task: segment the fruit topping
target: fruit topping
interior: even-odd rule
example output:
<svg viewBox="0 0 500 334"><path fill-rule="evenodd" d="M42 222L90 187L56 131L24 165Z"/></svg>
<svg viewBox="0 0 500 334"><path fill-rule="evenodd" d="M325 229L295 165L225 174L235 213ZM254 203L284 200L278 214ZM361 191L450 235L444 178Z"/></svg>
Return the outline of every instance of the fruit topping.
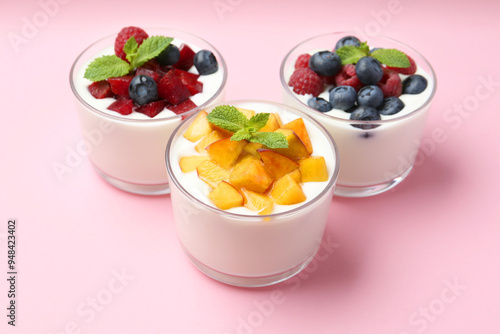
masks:
<svg viewBox="0 0 500 334"><path fill-rule="evenodd" d="M382 79L383 73L382 69L381 64L378 60L374 58L369 56L365 56L357 61L356 66L356 72L357 76L362 83L366 85L375 85Z"/></svg>
<svg viewBox="0 0 500 334"><path fill-rule="evenodd" d="M197 107L197 105L189 98L181 102L176 105L167 105L167 109L171 110L172 111L177 114L182 114Z"/></svg>
<svg viewBox="0 0 500 334"><path fill-rule="evenodd" d="M300 68L293 73L288 84L289 86L293 87L293 91L297 94L304 95L312 95L316 97L322 92L324 88L324 84L322 79L317 73L312 70L308 68Z"/></svg>
<svg viewBox="0 0 500 334"><path fill-rule="evenodd" d="M359 47L361 44L360 40L357 37L353 36L345 36L338 41L335 46L335 50L337 50L342 47L347 46L355 46Z"/></svg>
<svg viewBox="0 0 500 334"><path fill-rule="evenodd" d="M178 47L173 44L171 44L161 52L156 58L156 59L160 65L168 66L169 65L173 65L177 63L179 61L180 57L180 52Z"/></svg>
<svg viewBox="0 0 500 334"><path fill-rule="evenodd" d="M317 97L313 97L308 100L308 106L321 112L327 112L331 110L332 108L332 106L329 102L322 98Z"/></svg>
<svg viewBox="0 0 500 334"><path fill-rule="evenodd" d="M378 109L379 113L382 115L393 115L401 111L405 107L404 103L397 97L393 96L391 97L385 98L382 104Z"/></svg>
<svg viewBox="0 0 500 334"><path fill-rule="evenodd" d="M195 54L193 61L195 67L200 75L208 75L217 72L218 68L218 63L214 55L211 51L205 50L201 50Z"/></svg>
<svg viewBox="0 0 500 334"><path fill-rule="evenodd" d="M158 101L154 101L140 106L140 107L136 108L136 111L144 114L152 118L154 117L164 109L166 105L166 103L163 99Z"/></svg>
<svg viewBox="0 0 500 334"><path fill-rule="evenodd" d="M93 83L89 85L88 89L90 93L93 97L97 99L101 99L111 97L114 95L111 89L110 85L108 81L102 80L104 81L98 81Z"/></svg>
<svg viewBox="0 0 500 334"><path fill-rule="evenodd" d="M152 77L145 75L136 75L131 81L128 88L130 98L137 104L141 106L157 100L158 100L158 89L157 85L155 81Z"/></svg>
<svg viewBox="0 0 500 334"><path fill-rule="evenodd" d="M376 121L381 119L379 114L377 110L371 107L365 106L358 106L350 115L350 120L369 121ZM375 124L352 124L352 126L366 130L375 128L379 126Z"/></svg>
<svg viewBox="0 0 500 334"><path fill-rule="evenodd" d="M410 63L410 66L406 67L395 67L387 66L387 69L389 69L397 72L398 73L406 75L411 75L416 73L417 67L416 63L410 56L406 55Z"/></svg>
<svg viewBox="0 0 500 334"><path fill-rule="evenodd" d="M149 37L147 33L141 28L132 26L130 27L126 27L121 30L118 34L115 40L114 51L115 49L115 55L119 57L124 60L126 60L126 54L124 51L124 47L128 40L133 36L138 45L141 45L143 41Z"/></svg>
<svg viewBox="0 0 500 334"><path fill-rule="evenodd" d="M427 80L422 76L417 74L407 77L403 82L403 94L419 94L424 91L427 87Z"/></svg>
<svg viewBox="0 0 500 334"><path fill-rule="evenodd" d="M122 115L128 115L132 113L134 105L132 100L130 99L124 98L120 98L111 104L107 109L120 113Z"/></svg>
<svg viewBox="0 0 500 334"><path fill-rule="evenodd" d="M346 111L353 107L355 103L357 98L357 94L355 89L351 86L339 86L334 88L330 91L329 96L330 103L333 108L342 110Z"/></svg>
<svg viewBox="0 0 500 334"><path fill-rule="evenodd" d="M382 103L384 99L384 96L381 89L378 86L370 85L364 87L358 92L357 101L358 106L365 106L374 108L378 108Z"/></svg>
<svg viewBox="0 0 500 334"><path fill-rule="evenodd" d="M111 89L114 94L122 97L129 98L129 87L131 80L132 82L133 76L131 75L127 75L125 76L109 78L108 81L110 85Z"/></svg>
<svg viewBox="0 0 500 334"><path fill-rule="evenodd" d="M384 97L388 97L395 96L397 97L401 95L402 91L402 82L400 77L398 73L392 70L384 69L383 71L384 73L382 78L377 85L381 89L383 93Z"/></svg>
<svg viewBox="0 0 500 334"><path fill-rule="evenodd" d="M189 46L185 44L181 44L179 48L180 56L179 60L174 66L175 68L187 71L193 66L195 53Z"/></svg>
<svg viewBox="0 0 500 334"><path fill-rule="evenodd" d="M169 103L174 105L179 103L191 96L189 89L185 86L183 84L180 78L176 75L174 71L170 71L162 77L158 85L158 94L161 99L165 99Z"/></svg>
<svg viewBox="0 0 500 334"><path fill-rule="evenodd" d="M338 73L341 67L341 60L339 56L335 53L328 51L323 51L315 53L310 59L309 62L309 68L311 69L320 75L325 76L332 76Z"/></svg>
<svg viewBox="0 0 500 334"><path fill-rule="evenodd" d="M297 59L295 63L295 69L304 68L308 68L309 66L309 61L311 57L311 55L307 54L301 54Z"/></svg>

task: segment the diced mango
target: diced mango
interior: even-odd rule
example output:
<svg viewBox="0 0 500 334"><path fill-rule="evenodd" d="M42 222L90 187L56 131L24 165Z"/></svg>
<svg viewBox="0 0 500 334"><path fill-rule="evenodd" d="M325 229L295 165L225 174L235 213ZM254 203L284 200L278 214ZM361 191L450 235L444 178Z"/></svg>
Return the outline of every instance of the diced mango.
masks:
<svg viewBox="0 0 500 334"><path fill-rule="evenodd" d="M279 124L275 114L274 113L270 113L269 118L265 126L258 131L263 132L273 132L279 128L280 128L280 124Z"/></svg>
<svg viewBox="0 0 500 334"><path fill-rule="evenodd" d="M296 119L283 125L282 128L291 130L295 132L295 133L300 139L303 143L307 149L309 155L313 153L313 149L311 141L307 130L303 120L302 118L298 118Z"/></svg>
<svg viewBox="0 0 500 334"><path fill-rule="evenodd" d="M209 194L208 196L218 208L222 210L226 210L235 207L243 206L244 199L241 193L237 190L230 184L222 180Z"/></svg>
<svg viewBox="0 0 500 334"><path fill-rule="evenodd" d="M225 181L229 180L231 173L224 169L214 162L210 160L208 160L199 164L196 168L199 178L205 182L213 188L215 188L221 181Z"/></svg>
<svg viewBox="0 0 500 334"><path fill-rule="evenodd" d="M231 184L237 188L245 188L259 193L263 193L270 187L273 182L273 179L260 160L249 158L251 159L244 159L235 165L231 173L229 180Z"/></svg>
<svg viewBox="0 0 500 334"><path fill-rule="evenodd" d="M184 133L183 136L191 142L195 142L207 135L213 130L210 124L207 119L207 112L203 110L199 113L188 128Z"/></svg>
<svg viewBox="0 0 500 334"><path fill-rule="evenodd" d="M240 155L244 147L248 142L244 140L240 141L234 141L229 138L225 138L214 142L205 148L212 159L222 167L225 169L230 169L234 164Z"/></svg>
<svg viewBox="0 0 500 334"><path fill-rule="evenodd" d="M202 154L207 153L206 148L207 146L216 141L223 139L224 137L223 133L217 130L213 130L208 134L200 140L200 141L195 147L196 151Z"/></svg>
<svg viewBox="0 0 500 334"><path fill-rule="evenodd" d="M179 162L180 167L182 171L182 172L187 173L195 170L198 165L203 162L210 159L210 157L205 155L198 155L194 156L186 156L181 158Z"/></svg>
<svg viewBox="0 0 500 334"><path fill-rule="evenodd" d="M281 133L285 136L288 143L288 148L277 148L273 150L286 156L294 160L297 160L305 158L309 156L309 153L305 145L295 133L293 130L280 128L275 131L277 133Z"/></svg>
<svg viewBox="0 0 500 334"><path fill-rule="evenodd" d="M299 164L287 157L282 154L269 149L259 149L258 151L265 166L269 172L270 172L274 179L278 179L294 170L299 168Z"/></svg>
<svg viewBox="0 0 500 334"><path fill-rule="evenodd" d="M271 191L270 194L275 203L282 205L288 205L297 204L302 202L306 200L306 197L302 189L289 173L275 182Z"/></svg>
<svg viewBox="0 0 500 334"><path fill-rule="evenodd" d="M302 181L302 179L300 169L296 169L289 173L289 174L297 183L301 183Z"/></svg>
<svg viewBox="0 0 500 334"><path fill-rule="evenodd" d="M242 187L241 191L244 197L244 206L248 208L253 211L257 211L261 215L267 215L271 213L273 209L274 203L272 199L268 196L264 194L257 193L247 189L243 188Z"/></svg>
<svg viewBox="0 0 500 334"><path fill-rule="evenodd" d="M313 156L299 161L301 175L302 177L302 182L319 182L328 181L329 177L327 168L326 163L324 157L320 156Z"/></svg>

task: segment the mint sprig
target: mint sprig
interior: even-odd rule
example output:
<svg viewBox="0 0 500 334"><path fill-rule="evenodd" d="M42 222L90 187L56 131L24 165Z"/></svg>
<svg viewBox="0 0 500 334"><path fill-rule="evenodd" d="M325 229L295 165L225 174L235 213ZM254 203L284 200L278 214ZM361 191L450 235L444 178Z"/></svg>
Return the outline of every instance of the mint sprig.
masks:
<svg viewBox="0 0 500 334"><path fill-rule="evenodd" d="M410 66L410 63L406 54L403 52L396 49L379 49L370 54L370 50L366 42L362 42L360 46L353 46L351 45L342 47L334 51L340 56L342 65L351 64L355 64L362 58L366 56L370 56L376 59L381 63L391 67L405 68Z"/></svg>
<svg viewBox="0 0 500 334"><path fill-rule="evenodd" d="M123 49L126 55L127 62L115 55L108 55L97 58L88 66L83 77L92 81L101 81L113 77L118 77L126 75L136 68L141 66L150 60L158 56L164 49L168 47L173 40L171 37L153 36L148 38L139 46L133 35L126 42Z"/></svg>
<svg viewBox="0 0 500 334"><path fill-rule="evenodd" d="M222 105L214 108L211 113L208 114L207 119L210 123L234 133L230 139L235 141L246 140L256 143L260 143L272 149L275 148L288 148L288 142L282 133L266 132L257 132L267 124L270 114L268 113L259 113L253 116L249 119L234 106L226 105Z"/></svg>

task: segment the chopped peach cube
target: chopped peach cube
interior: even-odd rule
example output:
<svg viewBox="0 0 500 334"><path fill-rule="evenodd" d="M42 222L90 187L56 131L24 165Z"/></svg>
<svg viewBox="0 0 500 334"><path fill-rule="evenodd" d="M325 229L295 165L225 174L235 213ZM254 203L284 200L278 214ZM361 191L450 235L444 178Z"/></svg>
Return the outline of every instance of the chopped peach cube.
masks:
<svg viewBox="0 0 500 334"><path fill-rule="evenodd" d="M286 156L292 159L296 160L308 157L309 153L306 147L299 137L295 133L293 130L280 128L275 131L275 132L284 134L288 143L288 148L277 148L273 150Z"/></svg>
<svg viewBox="0 0 500 334"><path fill-rule="evenodd" d="M282 154L269 149L259 149L258 151L265 166L270 172L274 179L278 179L294 170L299 168L299 164L287 157Z"/></svg>
<svg viewBox="0 0 500 334"><path fill-rule="evenodd" d="M231 173L224 169L214 162L210 160L208 160L199 164L196 168L199 178L205 182L213 188L215 188L221 181L225 181L229 180Z"/></svg>
<svg viewBox="0 0 500 334"><path fill-rule="evenodd" d="M261 132L273 132L279 128L280 128L280 125L276 117L276 114L272 113L269 116L269 117L268 121L264 127L259 130Z"/></svg>
<svg viewBox="0 0 500 334"><path fill-rule="evenodd" d="M210 157L223 168L228 169L232 167L240 155L243 149L247 142L243 140L241 141L234 141L229 138L225 138L214 142L207 147L206 149Z"/></svg>
<svg viewBox="0 0 500 334"><path fill-rule="evenodd" d="M257 193L247 189L243 188L242 187L241 191L244 197L244 206L248 208L253 211L257 211L261 215L267 215L271 213L273 208L274 204L273 200L268 196L264 194Z"/></svg>
<svg viewBox="0 0 500 334"><path fill-rule="evenodd" d="M302 179L303 182L319 182L328 181L329 177L327 168L326 163L324 157L320 156L313 156L308 158L300 160L299 162Z"/></svg>
<svg viewBox="0 0 500 334"><path fill-rule="evenodd" d="M196 117L188 128L184 133L183 136L191 142L195 142L207 135L213 130L210 124L207 119L207 112L203 110Z"/></svg>
<svg viewBox="0 0 500 334"><path fill-rule="evenodd" d="M245 146L244 145L243 151L252 155L260 159L260 154L256 151L261 148L262 148L263 144L250 142L245 145Z"/></svg>
<svg viewBox="0 0 500 334"><path fill-rule="evenodd" d="M207 146L216 141L220 140L224 138L224 134L217 130L213 130L208 134L204 137L201 140L195 147L196 151L202 154L207 153L206 148Z"/></svg>
<svg viewBox="0 0 500 334"><path fill-rule="evenodd" d="M242 194L237 190L230 184L225 181L221 181L209 194L208 196L219 209L224 210L230 209L234 207L244 206L243 205L244 200Z"/></svg>
<svg viewBox="0 0 500 334"><path fill-rule="evenodd" d="M306 200L306 197L302 189L289 173L275 182L270 194L275 203L282 205L288 205L297 204L302 202Z"/></svg>
<svg viewBox="0 0 500 334"><path fill-rule="evenodd" d="M302 179L300 169L296 169L289 173L289 174L297 183L301 183L302 181Z"/></svg>
<svg viewBox="0 0 500 334"><path fill-rule="evenodd" d="M300 139L306 147L309 154L309 155L313 153L313 149L311 141L307 130L303 120L302 118L298 118L296 119L283 125L282 128L291 130L295 132L295 133Z"/></svg>
<svg viewBox="0 0 500 334"><path fill-rule="evenodd" d="M257 113L253 110L250 110L241 108L237 108L237 110L244 114L247 118L248 119L249 119Z"/></svg>
<svg viewBox="0 0 500 334"><path fill-rule="evenodd" d="M182 172L187 173L195 170L198 165L203 162L210 159L210 157L205 155L198 155L194 156L186 156L181 158L179 162L180 167L182 171Z"/></svg>
<svg viewBox="0 0 500 334"><path fill-rule="evenodd" d="M273 182L273 178L266 169L261 161L257 159L244 159L235 165L229 179L230 183L237 188L245 188L259 193L263 193L270 187Z"/></svg>

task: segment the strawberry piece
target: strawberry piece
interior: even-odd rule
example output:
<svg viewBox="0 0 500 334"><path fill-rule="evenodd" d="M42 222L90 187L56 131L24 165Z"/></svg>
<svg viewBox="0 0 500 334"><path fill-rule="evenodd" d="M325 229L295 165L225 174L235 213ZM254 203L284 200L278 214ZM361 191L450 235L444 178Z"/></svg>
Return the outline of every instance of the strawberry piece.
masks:
<svg viewBox="0 0 500 334"><path fill-rule="evenodd" d="M118 34L115 40L115 46L114 44L115 55L126 61L126 55L123 49L124 46L130 37L134 36L135 39L139 46L143 41L149 37L147 33L143 29L136 27L130 26L132 27L126 27L121 30Z"/></svg>
<svg viewBox="0 0 500 334"><path fill-rule="evenodd" d="M384 69L382 78L377 85L381 89L383 93L385 98L393 96L397 97L401 95L402 91L402 82L400 77L398 73L394 71L388 69Z"/></svg>
<svg viewBox="0 0 500 334"><path fill-rule="evenodd" d="M129 98L129 92L128 90L130 83L134 76L132 75L125 75L127 76L117 77L107 79L110 85L111 89L114 94L125 98Z"/></svg>
<svg viewBox="0 0 500 334"><path fill-rule="evenodd" d="M179 48L180 53L180 57L177 63L173 65L173 67L179 69L187 71L188 70L193 66L195 53L190 47L184 44L182 44Z"/></svg>
<svg viewBox="0 0 500 334"><path fill-rule="evenodd" d="M189 89L184 85L179 77L175 75L174 71L170 71L162 77L158 85L158 93L160 98L165 100L169 103L174 105L179 103L191 96Z"/></svg>
<svg viewBox="0 0 500 334"><path fill-rule="evenodd" d="M387 69L395 71L395 72L407 75L411 75L416 73L417 67L416 63L411 57L407 55L408 58L411 66L404 68L393 67L387 66Z"/></svg>
<svg viewBox="0 0 500 334"><path fill-rule="evenodd" d="M101 99L109 97L113 97L113 93L111 89L110 85L107 81L103 80L104 81L93 82L93 83L89 85L88 89L90 93L93 97L97 99Z"/></svg>
<svg viewBox="0 0 500 334"><path fill-rule="evenodd" d="M167 108L177 114L182 114L197 107L197 106L192 100L188 98L182 102L176 105L167 106Z"/></svg>
<svg viewBox="0 0 500 334"><path fill-rule="evenodd" d="M140 67L136 71L135 76L140 75L145 75L150 77L157 83L160 81L161 77L158 73L153 71L149 69Z"/></svg>
<svg viewBox="0 0 500 334"><path fill-rule="evenodd" d="M144 114L152 118L154 117L164 109L167 104L165 100L160 100L158 101L154 101L141 106L136 109L136 111Z"/></svg>
<svg viewBox="0 0 500 334"><path fill-rule="evenodd" d="M158 63L156 59L151 59L141 66L140 68L144 68L155 72L158 72L161 68L160 64Z"/></svg>
<svg viewBox="0 0 500 334"><path fill-rule="evenodd" d="M198 81L198 79L200 75L177 69L173 69L173 74L180 78L181 82L187 87L190 92L191 96L202 92L203 90L203 83Z"/></svg>
<svg viewBox="0 0 500 334"><path fill-rule="evenodd" d="M309 61L311 57L311 55L307 54L300 54L295 63L295 69L304 68L308 68L309 66Z"/></svg>
<svg viewBox="0 0 500 334"><path fill-rule="evenodd" d="M119 113L123 115L128 115L132 113L134 104L132 100L130 99L123 98L119 98L119 99L112 103L107 109L118 112Z"/></svg>
<svg viewBox="0 0 500 334"><path fill-rule="evenodd" d="M310 94L316 97L323 91L324 87L324 83L320 76L309 68L300 68L295 71L290 78L288 85L293 87L293 91L297 94L304 95Z"/></svg>
<svg viewBox="0 0 500 334"><path fill-rule="evenodd" d="M340 71L334 76L335 82L337 86L349 86L353 87L356 91L359 91L363 86L362 82L359 79L356 74L356 69L355 65L349 64L345 65L343 65Z"/></svg>

